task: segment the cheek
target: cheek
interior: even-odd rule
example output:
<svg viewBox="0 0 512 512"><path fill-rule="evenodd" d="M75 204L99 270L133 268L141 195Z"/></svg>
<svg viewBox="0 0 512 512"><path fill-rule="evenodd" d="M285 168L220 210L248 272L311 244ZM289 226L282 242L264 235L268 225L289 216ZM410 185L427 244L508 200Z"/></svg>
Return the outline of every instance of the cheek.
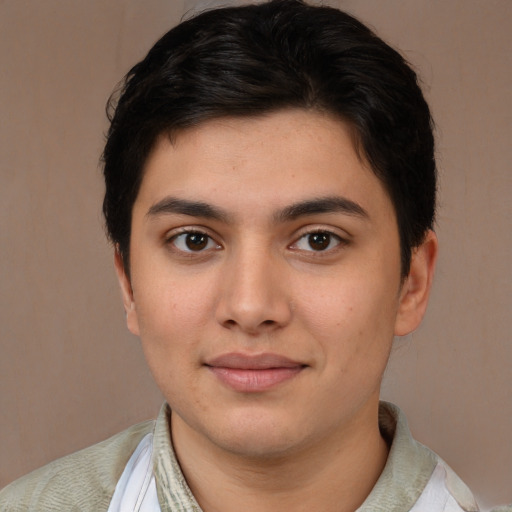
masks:
<svg viewBox="0 0 512 512"><path fill-rule="evenodd" d="M158 272L146 272L145 275L134 276L134 298L141 330L141 338L150 338L149 341L160 341L166 344L183 338L197 328L204 324L206 315L210 308L211 296L204 279L196 279L192 276L162 271Z"/></svg>
<svg viewBox="0 0 512 512"><path fill-rule="evenodd" d="M335 359L341 371L349 371L357 365L373 366L378 369L385 366L393 338L397 306L397 296L392 291L395 287L390 287L386 280L370 279L363 279L358 275L323 284L322 291L305 301L303 307L303 318L307 325L307 330L316 337L326 360Z"/></svg>
<svg viewBox="0 0 512 512"><path fill-rule="evenodd" d="M165 392L165 388L176 385L177 380L183 379L183 374L194 360L199 352L199 341L209 319L211 307L211 299L210 294L206 293L205 288L198 285L194 286L193 280L177 279L165 279L151 280L147 279L139 281L144 284L143 288L137 287L137 282L134 283L134 296L142 346L149 367L161 389Z"/></svg>
<svg viewBox="0 0 512 512"><path fill-rule="evenodd" d="M182 396L193 397L193 390L196 385L193 372L197 365L199 349L198 342L202 319L200 315L201 309L197 301L189 302L186 296L178 297L176 293L168 292L149 297L145 297L146 301L139 301L138 307L141 345L149 368L157 385L170 404L179 409L175 396ZM195 303L195 307L190 306ZM183 387L186 382L186 388Z"/></svg>

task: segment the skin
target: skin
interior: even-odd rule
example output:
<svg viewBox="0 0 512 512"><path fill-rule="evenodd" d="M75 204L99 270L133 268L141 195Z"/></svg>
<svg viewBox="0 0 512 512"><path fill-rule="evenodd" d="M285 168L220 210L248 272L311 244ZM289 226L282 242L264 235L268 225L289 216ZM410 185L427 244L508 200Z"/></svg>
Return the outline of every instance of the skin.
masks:
<svg viewBox="0 0 512 512"><path fill-rule="evenodd" d="M384 187L356 152L349 127L337 119L313 111L287 110L259 117L212 120L178 134L174 140L161 136L147 162L143 182L133 209L129 280L118 254L115 259L130 331L139 336L150 368L172 411L172 438L182 471L204 511L353 510L363 502L383 470L388 449L379 432L377 416L380 386L394 336L407 334L418 326L426 308L437 251L436 235L428 231L424 243L413 251L410 275L401 280L399 237L394 209ZM229 374L227 382L213 362L227 355L285 357L295 365L284 380L263 377Z"/></svg>

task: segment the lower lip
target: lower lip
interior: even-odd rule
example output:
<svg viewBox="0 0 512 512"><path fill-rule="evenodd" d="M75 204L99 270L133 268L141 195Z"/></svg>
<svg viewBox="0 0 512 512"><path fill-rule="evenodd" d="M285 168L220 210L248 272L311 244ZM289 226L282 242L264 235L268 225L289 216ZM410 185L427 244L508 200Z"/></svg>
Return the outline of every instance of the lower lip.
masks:
<svg viewBox="0 0 512 512"><path fill-rule="evenodd" d="M250 393L262 392L270 389L293 378L303 370L301 365L296 367L289 367L252 370L248 369L239 369L220 367L209 367L213 374L223 383L236 391Z"/></svg>

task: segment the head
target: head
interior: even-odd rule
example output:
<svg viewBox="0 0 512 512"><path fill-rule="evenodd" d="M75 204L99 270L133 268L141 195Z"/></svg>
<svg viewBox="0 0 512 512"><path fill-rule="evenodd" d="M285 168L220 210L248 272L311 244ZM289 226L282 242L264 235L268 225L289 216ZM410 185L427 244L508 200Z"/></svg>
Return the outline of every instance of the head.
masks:
<svg viewBox="0 0 512 512"><path fill-rule="evenodd" d="M106 190L103 208L109 236L119 251L128 275L132 210L144 176L145 163L159 136L165 134L173 138L186 129L213 119L233 117L253 117L290 108L326 113L346 123L350 127L355 149L382 183L390 197L396 214L400 241L402 277L408 274L412 250L421 243L434 222L436 183L436 174L431 116L413 71L401 55L350 15L329 7L310 6L299 0L275 0L267 3L208 11L180 24L162 37L143 60L131 69L125 78L116 107L110 101L110 127L104 153L104 170Z"/></svg>
<svg viewBox="0 0 512 512"><path fill-rule="evenodd" d="M246 456L280 456L310 449L328 440L347 443L355 438L365 444L368 430L378 435L377 414L380 385L394 335L406 334L418 326L426 306L437 246L431 230L434 211L435 173L430 115L413 73L400 56L353 18L337 10L287 0L206 12L169 31L128 74L113 117L104 156L107 188L104 207L110 235L116 246L116 264L130 331L139 336L152 374L173 410L173 437L207 440L210 446Z"/></svg>

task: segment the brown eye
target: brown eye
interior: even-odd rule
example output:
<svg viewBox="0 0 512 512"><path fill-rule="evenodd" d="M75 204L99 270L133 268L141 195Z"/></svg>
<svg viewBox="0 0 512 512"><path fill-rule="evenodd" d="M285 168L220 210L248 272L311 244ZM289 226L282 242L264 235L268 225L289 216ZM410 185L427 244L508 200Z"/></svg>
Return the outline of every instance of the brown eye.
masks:
<svg viewBox="0 0 512 512"><path fill-rule="evenodd" d="M188 249L192 251L199 251L203 249L207 246L209 238L207 235L200 233L188 233L185 238L185 243Z"/></svg>
<svg viewBox="0 0 512 512"><path fill-rule="evenodd" d="M321 233L315 233L308 235L308 243L311 249L315 251L322 251L326 249L330 246L331 240L331 234L325 233L319 232Z"/></svg>
<svg viewBox="0 0 512 512"><path fill-rule="evenodd" d="M309 233L306 233L297 240L292 247L301 251L310 252L321 252L328 251L335 248L344 242L342 238L335 234L328 231L314 231Z"/></svg>
<svg viewBox="0 0 512 512"><path fill-rule="evenodd" d="M173 237L170 242L174 247L180 251L187 253L196 252L200 252L213 249L219 249L220 247L212 238L205 233L193 231L184 232Z"/></svg>

